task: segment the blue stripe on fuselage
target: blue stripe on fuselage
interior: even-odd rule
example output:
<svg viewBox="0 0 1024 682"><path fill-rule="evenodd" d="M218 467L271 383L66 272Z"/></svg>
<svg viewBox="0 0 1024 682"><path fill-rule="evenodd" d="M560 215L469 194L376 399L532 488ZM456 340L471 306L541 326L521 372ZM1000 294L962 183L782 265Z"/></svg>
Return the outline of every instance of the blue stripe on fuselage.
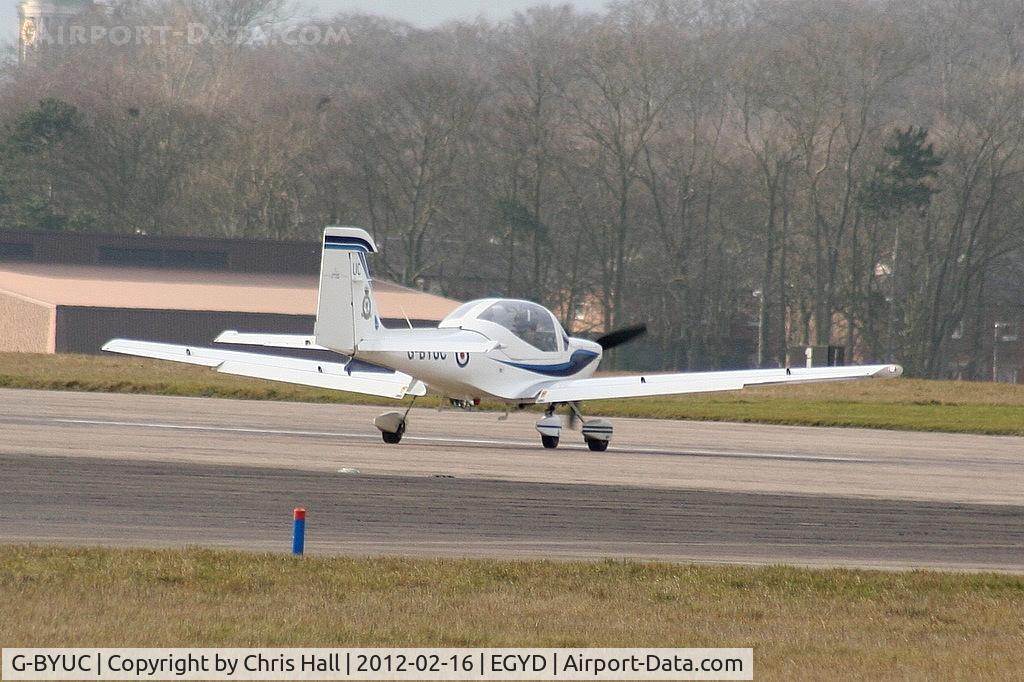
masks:
<svg viewBox="0 0 1024 682"><path fill-rule="evenodd" d="M571 376L584 368L599 357L598 353L585 350L576 350L571 356L568 362L552 365L541 365L518 363L500 360L503 364L548 376L557 377Z"/></svg>

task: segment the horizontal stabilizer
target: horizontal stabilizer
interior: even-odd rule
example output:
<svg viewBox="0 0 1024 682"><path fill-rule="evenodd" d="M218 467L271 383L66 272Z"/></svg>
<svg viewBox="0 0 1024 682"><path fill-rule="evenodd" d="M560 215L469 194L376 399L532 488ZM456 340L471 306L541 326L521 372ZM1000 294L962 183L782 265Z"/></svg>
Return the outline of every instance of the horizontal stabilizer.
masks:
<svg viewBox="0 0 1024 682"><path fill-rule="evenodd" d="M487 340L473 341L438 338L429 338L403 337L402 332L390 333L361 341L358 347L358 351L363 352L432 352L455 353L486 353L499 347L499 342Z"/></svg>
<svg viewBox="0 0 1024 682"><path fill-rule="evenodd" d="M277 381L315 387L400 399L408 395L424 395L426 391L422 383L403 373L374 369L364 364L358 369L349 370L345 363L336 363L199 347L120 339L114 339L103 346L104 351L198 365L213 368L222 373Z"/></svg>
<svg viewBox="0 0 1024 682"><path fill-rule="evenodd" d="M902 375L902 368L896 365L858 366L745 370L732 371L634 375L556 381L541 387L536 398L537 403L556 403L602 399L625 398L735 390L758 385L804 383L872 378L893 378Z"/></svg>
<svg viewBox="0 0 1024 682"><path fill-rule="evenodd" d="M243 333L232 330L225 330L213 342L223 344L249 345L276 348L323 350L328 350L317 344L313 335Z"/></svg>

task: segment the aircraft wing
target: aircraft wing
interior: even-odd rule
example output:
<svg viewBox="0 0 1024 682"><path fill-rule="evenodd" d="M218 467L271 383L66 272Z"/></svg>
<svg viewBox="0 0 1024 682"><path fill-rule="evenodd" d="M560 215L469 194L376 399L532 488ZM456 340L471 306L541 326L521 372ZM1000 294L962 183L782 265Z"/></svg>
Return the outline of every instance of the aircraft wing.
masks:
<svg viewBox="0 0 1024 682"><path fill-rule="evenodd" d="M321 388L360 393L398 399L411 395L425 395L426 387L409 375L361 363L358 369L348 370L345 363L329 362L198 347L120 339L114 339L104 345L102 351L206 366L222 373L297 384Z"/></svg>
<svg viewBox="0 0 1024 682"><path fill-rule="evenodd" d="M557 403L588 400L666 395L734 390L759 385L820 382L870 378L892 378L902 375L902 368L896 365L854 366L749 370L616 376L571 380L560 380L542 386L535 399L536 403Z"/></svg>

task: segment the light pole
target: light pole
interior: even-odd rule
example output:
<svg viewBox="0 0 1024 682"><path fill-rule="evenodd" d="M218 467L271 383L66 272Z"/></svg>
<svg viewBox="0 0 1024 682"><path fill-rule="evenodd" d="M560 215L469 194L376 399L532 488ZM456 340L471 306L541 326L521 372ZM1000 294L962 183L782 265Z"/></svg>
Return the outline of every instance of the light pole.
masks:
<svg viewBox="0 0 1024 682"><path fill-rule="evenodd" d="M999 333L1000 329L1010 325L1007 323L996 321L993 326L993 357L992 364L993 382L998 382L998 355Z"/></svg>
<svg viewBox="0 0 1024 682"><path fill-rule="evenodd" d="M894 238L892 254L892 264L890 272L889 311L889 323L887 349L887 361L891 363L894 362L896 341L896 328L898 319L896 305L896 298L898 290L897 281L897 267L900 238L900 230L899 232L900 221L897 219L894 234Z"/></svg>
<svg viewBox="0 0 1024 682"><path fill-rule="evenodd" d="M762 289L756 289L751 294L759 300L758 323L757 352L756 366L759 370L763 366L764 360L763 354L764 344L764 335L765 298Z"/></svg>

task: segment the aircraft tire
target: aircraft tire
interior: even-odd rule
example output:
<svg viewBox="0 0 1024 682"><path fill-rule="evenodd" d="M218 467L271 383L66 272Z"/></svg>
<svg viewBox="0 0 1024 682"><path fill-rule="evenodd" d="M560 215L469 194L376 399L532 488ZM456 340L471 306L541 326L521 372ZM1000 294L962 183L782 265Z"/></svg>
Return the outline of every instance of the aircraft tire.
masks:
<svg viewBox="0 0 1024 682"><path fill-rule="evenodd" d="M549 449L553 449L557 447L559 442L559 436L550 436L542 435L541 438L543 447Z"/></svg>
<svg viewBox="0 0 1024 682"><path fill-rule="evenodd" d="M607 450L610 441L604 440L589 439L586 441L588 446L591 451L599 452L603 452Z"/></svg>
<svg viewBox="0 0 1024 682"><path fill-rule="evenodd" d="M381 433L383 441L388 444L399 444L405 431L404 423L399 430L395 432L383 431Z"/></svg>

